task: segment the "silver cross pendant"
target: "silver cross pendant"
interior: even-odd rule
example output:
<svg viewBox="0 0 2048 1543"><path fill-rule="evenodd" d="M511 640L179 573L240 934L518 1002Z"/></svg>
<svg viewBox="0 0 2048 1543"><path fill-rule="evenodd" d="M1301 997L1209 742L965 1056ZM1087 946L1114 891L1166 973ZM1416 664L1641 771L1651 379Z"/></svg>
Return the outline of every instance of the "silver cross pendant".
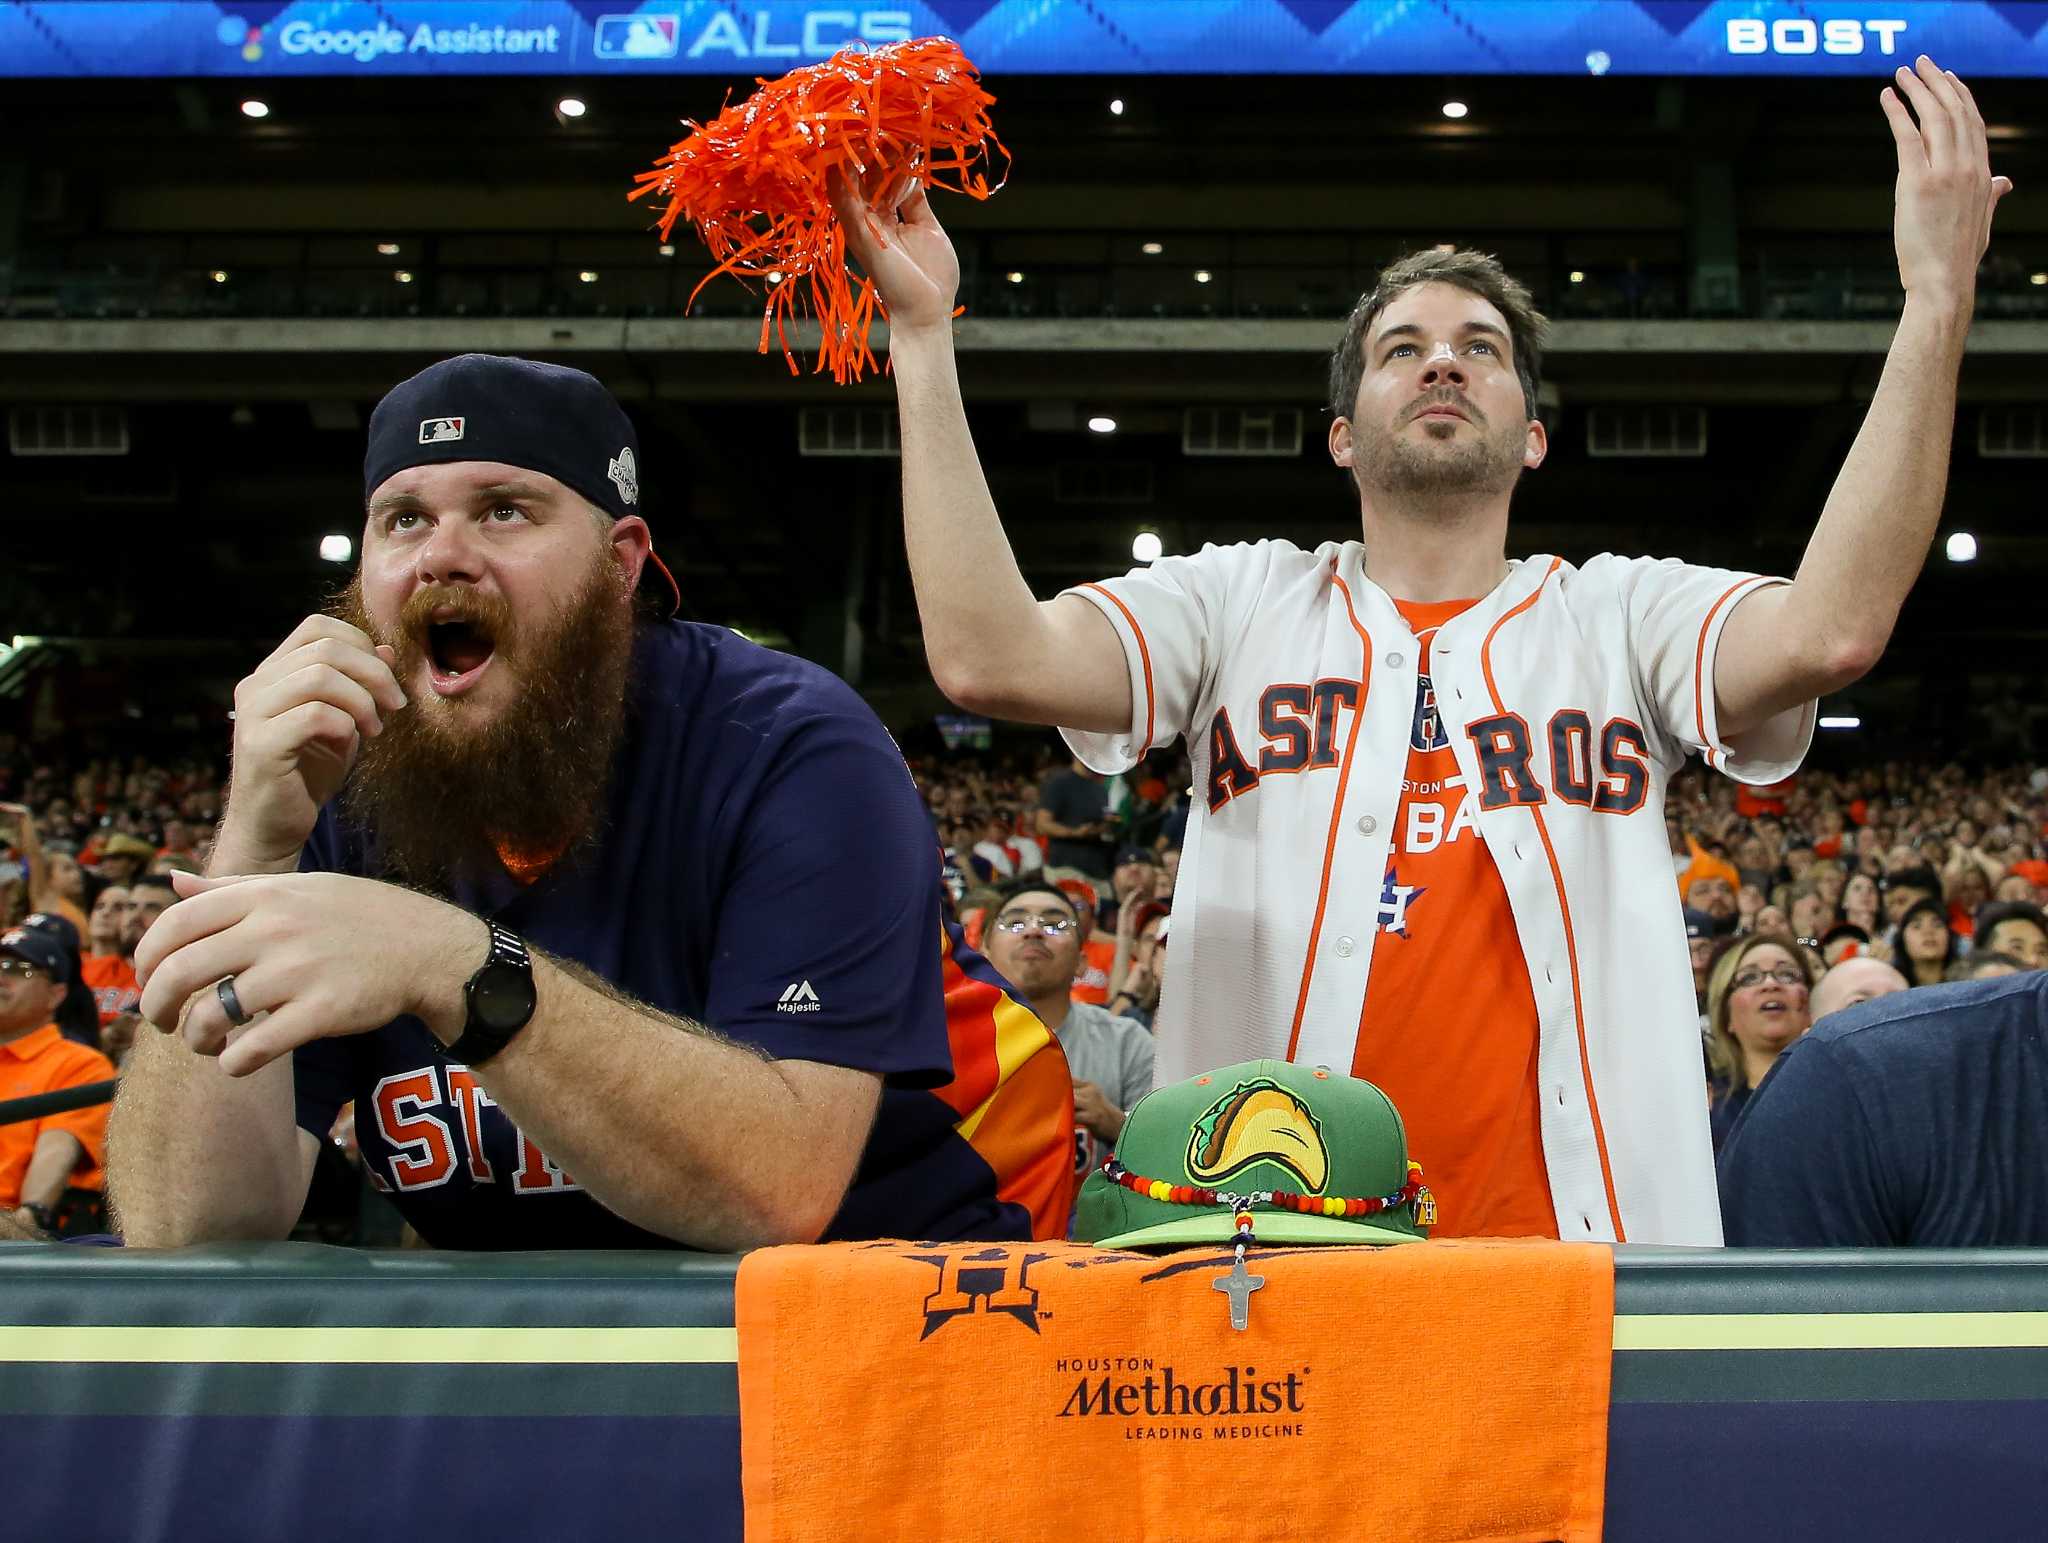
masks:
<svg viewBox="0 0 2048 1543"><path fill-rule="evenodd" d="M1241 1331L1248 1329L1248 1304L1250 1293L1265 1286L1264 1276L1248 1274L1241 1256L1234 1260L1230 1274L1212 1279L1212 1289L1228 1294L1231 1323L1234 1329Z"/></svg>

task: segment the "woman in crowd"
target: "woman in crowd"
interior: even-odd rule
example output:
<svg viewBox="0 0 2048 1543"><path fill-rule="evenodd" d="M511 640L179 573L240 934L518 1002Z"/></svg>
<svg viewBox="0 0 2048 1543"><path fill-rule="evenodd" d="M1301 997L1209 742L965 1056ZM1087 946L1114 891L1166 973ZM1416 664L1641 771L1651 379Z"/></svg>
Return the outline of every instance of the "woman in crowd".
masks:
<svg viewBox="0 0 2048 1543"><path fill-rule="evenodd" d="M1939 900L1927 899L1916 902L1901 917L1895 949L1895 962L1912 986L1939 985L1946 980L1949 966L1955 961L1958 951L1956 935L1950 926L1945 905Z"/></svg>
<svg viewBox="0 0 2048 1543"><path fill-rule="evenodd" d="M1810 1027L1809 993L1817 977L1810 955L1786 937L1760 934L1741 939L1716 962L1708 987L1709 1059L1714 1076L1710 1120L1715 1148L1719 1149L1734 1121L1779 1054Z"/></svg>
<svg viewBox="0 0 2048 1543"><path fill-rule="evenodd" d="M1870 874L1859 871L1848 876L1841 895L1841 919L1861 928L1874 937L1880 928L1880 892L1876 881Z"/></svg>

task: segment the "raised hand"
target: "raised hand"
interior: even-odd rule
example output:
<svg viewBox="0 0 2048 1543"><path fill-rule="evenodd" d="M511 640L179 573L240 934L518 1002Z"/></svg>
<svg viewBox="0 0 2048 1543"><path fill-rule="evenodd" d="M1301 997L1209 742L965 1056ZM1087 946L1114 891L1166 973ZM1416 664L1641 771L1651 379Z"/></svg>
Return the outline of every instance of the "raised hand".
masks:
<svg viewBox="0 0 2048 1543"><path fill-rule="evenodd" d="M924 189L913 177L903 176L894 181L873 201L841 174L834 173L828 189L832 204L846 235L848 254L873 281L888 316L892 338L902 332L948 327L955 307L960 275L956 252L932 211Z"/></svg>
<svg viewBox="0 0 2048 1543"><path fill-rule="evenodd" d="M408 703L392 669L393 654L355 627L328 615L309 616L267 659L237 685L232 771L222 849L257 863L291 863L310 834L321 807L340 789L363 739L382 733L383 717Z"/></svg>
<svg viewBox="0 0 2048 1543"><path fill-rule="evenodd" d="M1895 243L1902 285L1909 297L1919 296L1967 312L1973 302L1976 270L1989 241L1993 213L1999 199L2014 186L2008 177L1991 175L1985 123L1966 85L1952 72L1941 70L1923 54L1912 68L1897 69L1894 84L1880 94L1895 139L1899 166L1895 197Z"/></svg>

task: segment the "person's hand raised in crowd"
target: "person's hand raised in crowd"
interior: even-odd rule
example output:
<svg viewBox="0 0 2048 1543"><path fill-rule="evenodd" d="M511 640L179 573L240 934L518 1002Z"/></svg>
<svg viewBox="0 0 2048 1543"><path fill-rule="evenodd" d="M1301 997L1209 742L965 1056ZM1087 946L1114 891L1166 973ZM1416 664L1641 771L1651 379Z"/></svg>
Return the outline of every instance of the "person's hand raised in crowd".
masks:
<svg viewBox="0 0 2048 1543"><path fill-rule="evenodd" d="M1118 900L1116 927L1116 935L1120 943L1135 943L1137 928L1137 912L1143 897L1135 892L1130 895L1119 895Z"/></svg>
<svg viewBox="0 0 2048 1543"><path fill-rule="evenodd" d="M222 851L231 853L236 866L271 867L295 863L323 805L340 789L364 740L382 733L385 715L404 709L408 701L392 669L396 654L354 626L328 615L309 617L236 688L232 770Z"/></svg>
<svg viewBox="0 0 2048 1543"><path fill-rule="evenodd" d="M1121 991L1128 995L1139 1008L1149 1011L1156 1007L1159 991L1159 986L1149 967L1141 961L1133 961L1127 969Z"/></svg>
<svg viewBox="0 0 2048 1543"><path fill-rule="evenodd" d="M1126 1119L1125 1112L1116 1108L1105 1096L1099 1086L1091 1082L1077 1079L1072 1083L1076 1121L1098 1139L1107 1143L1114 1143L1120 1134Z"/></svg>

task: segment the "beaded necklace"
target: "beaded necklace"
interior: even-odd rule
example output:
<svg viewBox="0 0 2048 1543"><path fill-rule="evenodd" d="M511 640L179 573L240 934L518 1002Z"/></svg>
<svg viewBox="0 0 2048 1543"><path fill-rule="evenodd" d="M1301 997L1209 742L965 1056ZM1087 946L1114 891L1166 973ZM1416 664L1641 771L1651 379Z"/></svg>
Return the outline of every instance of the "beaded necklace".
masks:
<svg viewBox="0 0 2048 1543"><path fill-rule="evenodd" d="M1241 1331L1248 1327L1248 1295L1265 1284L1264 1277L1249 1274L1244 1266L1247 1249L1258 1242L1252 1207L1270 1205L1302 1214L1349 1219L1374 1215L1405 1205L1413 1207L1418 1226L1435 1224L1436 1204L1423 1181L1421 1164L1409 1160L1405 1185L1391 1194L1377 1197L1314 1196L1279 1190L1235 1192L1149 1179L1128 1171L1113 1155L1103 1163L1103 1174L1117 1184L1154 1201L1186 1206L1226 1206L1234 1213L1233 1265L1229 1274L1212 1281L1213 1288L1229 1296L1232 1326Z"/></svg>

